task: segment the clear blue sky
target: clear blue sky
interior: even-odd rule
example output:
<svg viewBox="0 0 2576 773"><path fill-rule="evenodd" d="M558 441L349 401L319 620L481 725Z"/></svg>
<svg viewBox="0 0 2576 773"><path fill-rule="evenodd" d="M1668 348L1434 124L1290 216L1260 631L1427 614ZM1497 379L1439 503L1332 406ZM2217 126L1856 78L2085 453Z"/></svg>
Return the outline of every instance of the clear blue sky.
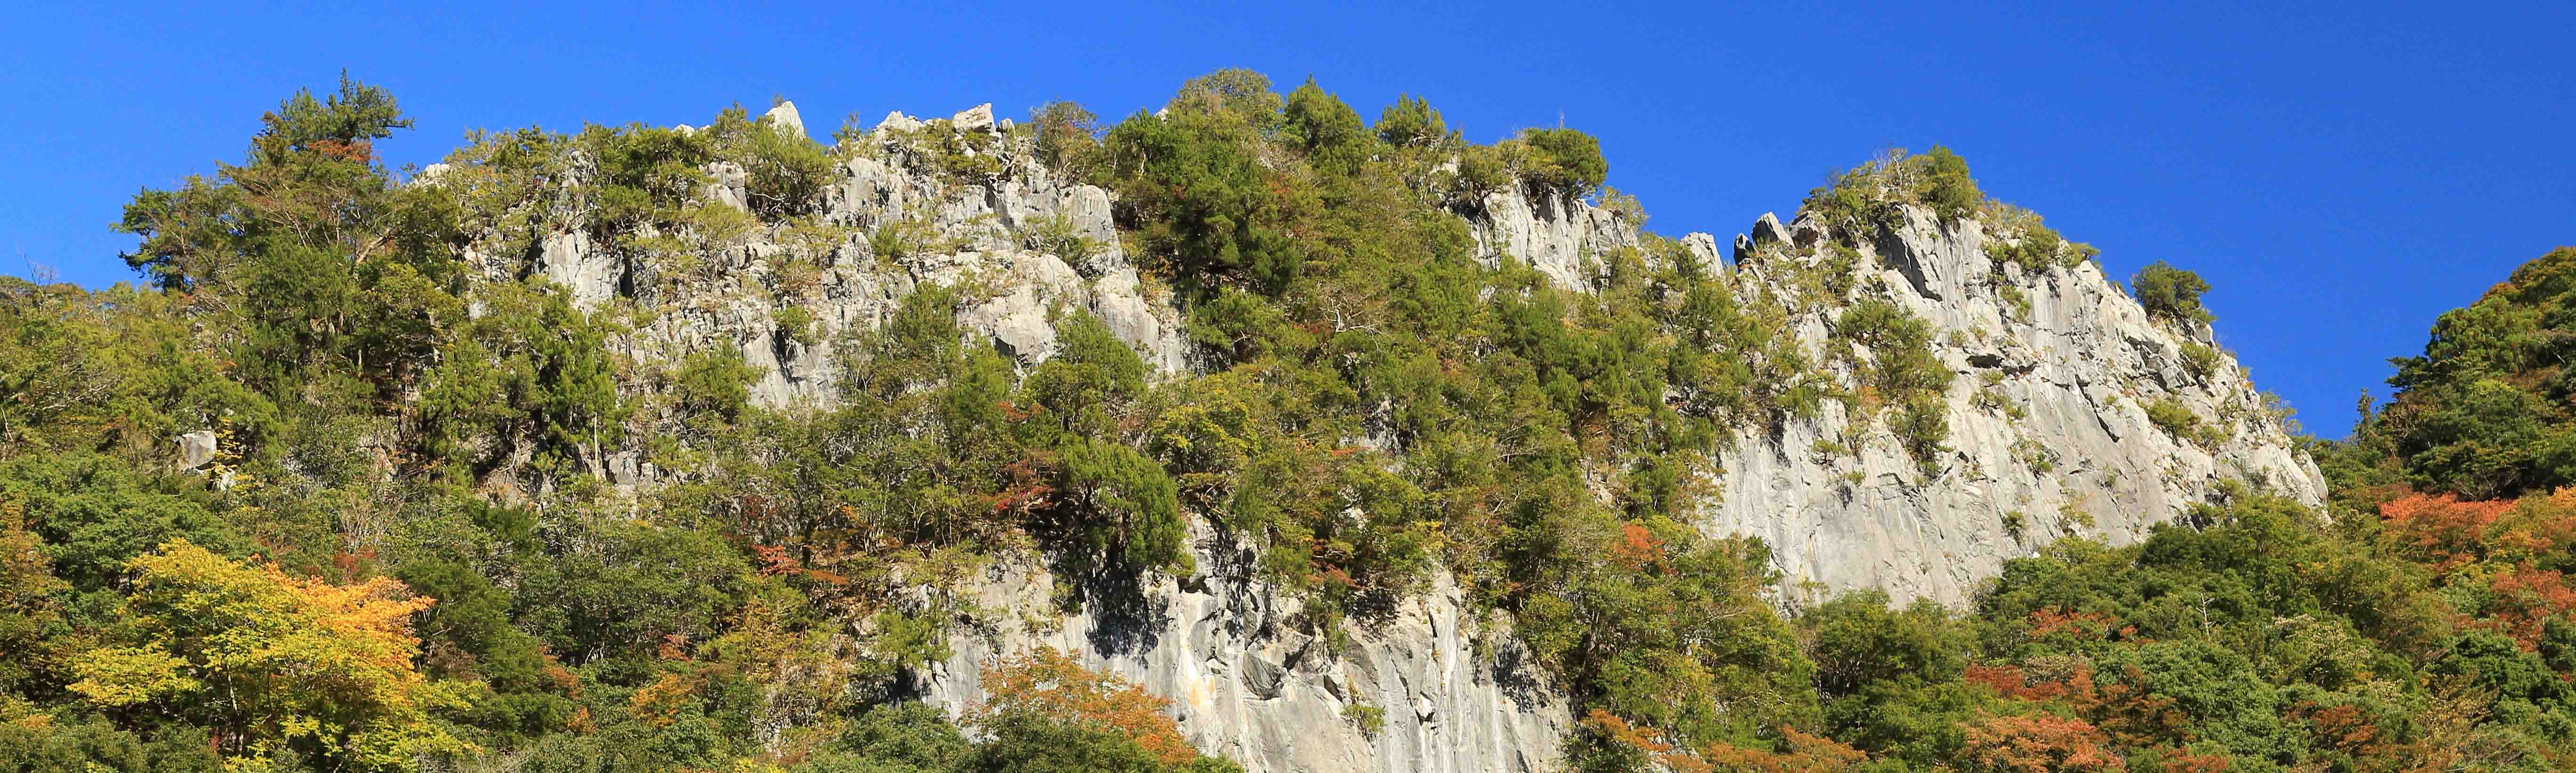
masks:
<svg viewBox="0 0 2576 773"><path fill-rule="evenodd" d="M2576 13L2559 4L2207 3L2110 12L2067 11L2065 3L1718 8L1695 2L1586 10L1567 2L1250 10L1202 6L754 3L529 8L481 3L203 7L127 2L95 10L33 6L11 12L0 103L12 106L0 149L0 273L47 266L63 279L98 286L130 276L115 255L132 241L106 230L133 192L240 158L260 114L299 86L328 87L341 69L393 90L418 129L379 147L395 164L434 162L470 127L575 129L585 122L703 123L722 106L792 98L819 134L853 111L871 125L889 109L938 116L989 100L1006 117L1053 98L1075 99L1112 118L1162 101L1183 79L1225 66L1253 67L1287 87L1310 75L1370 117L1402 91L1422 95L1477 141L1560 122L1600 136L1615 186L1641 196L1659 232L1736 234L1765 210L1787 214L1810 187L1881 148L1947 144L1965 155L1989 194L2036 209L2070 238L2095 243L2115 277L2160 258L2208 277L2221 338L2322 437L2345 434L2359 389L2385 394L2386 357L2418 353L2433 316L2469 301L2520 263L2576 237Z"/></svg>

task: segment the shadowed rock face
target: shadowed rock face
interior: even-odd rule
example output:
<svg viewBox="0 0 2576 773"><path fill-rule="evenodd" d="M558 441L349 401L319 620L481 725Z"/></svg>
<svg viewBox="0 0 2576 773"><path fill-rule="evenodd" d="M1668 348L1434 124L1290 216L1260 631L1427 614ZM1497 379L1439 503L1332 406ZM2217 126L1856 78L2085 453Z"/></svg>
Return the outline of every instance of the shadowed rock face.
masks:
<svg viewBox="0 0 2576 773"><path fill-rule="evenodd" d="M1800 297L1794 277L1830 265L1833 238L1819 222L1762 217L1735 245L1731 268L1707 234L1685 236L1682 256L1729 273L1745 301L1780 303L1812 360L1827 363L1831 327L1863 293L1887 298L1931 324L1936 359L1959 374L1945 394L1950 435L1926 466L1905 451L1882 417L1854 417L1832 400L1815 416L1743 433L1720 457L1716 499L1699 516L1707 532L1756 534L1771 546L1786 588L1885 589L1897 598L1961 603L2003 563L2065 532L2126 544L2237 479L2317 504L2324 486L2229 356L2203 377L2183 366L2184 346L2208 342L2209 331L2154 322L2090 262L2032 272L1989 260L1990 225L1977 219L1947 225L1911 207L1899 223L1859 237L1846 297ZM1350 645L1332 648L1295 623L1297 602L1254 581L1241 550L1200 525L1193 535L1203 576L1101 592L1078 614L1057 614L1055 578L1031 561L1004 562L976 590L1001 623L957 637L953 658L916 676L920 695L955 712L983 697L976 666L996 654L1056 645L1172 699L1182 731L1204 750L1237 758L1252 772L1550 770L1573 713L1565 693L1524 660L1503 615L1479 615L1444 573L1380 623L1354 622ZM829 405L840 369L827 352L783 333L775 312L790 304L811 314L813 342L881 324L917 286L973 279L981 289L957 319L1025 366L1056 352L1056 313L1089 310L1164 375L1189 368L1174 309L1120 252L1107 191L1054 178L1025 146L996 145L1004 172L985 184L951 184L885 154L839 162L823 203L824 220L854 229L837 244L800 243L776 227L712 254L688 277L603 250L578 223L542 237L530 255L473 254L486 279L544 274L585 305L631 301L658 311L614 344L649 362L720 341L766 372L752 396L768 406ZM1568 287L1591 288L1603 254L1642 243L1632 223L1579 201L1508 192L1489 197L1468 221L1488 263L1514 256ZM919 221L955 249L907 256L875 255L864 233L900 221ZM2223 430L2202 441L2175 437L2147 420L2146 406L2170 399ZM622 490L651 486L661 477L631 449L594 462ZM1068 256L1036 248L1038 228L1051 223L1089 238L1089 255ZM704 200L742 207L742 169L716 163ZM990 112L951 119L951 130L988 131ZM1363 733L1354 706L1383 711L1382 731ZM880 127L910 131L938 125L895 114ZM786 267L820 274L788 289ZM1828 365L1829 375L1854 384L1845 366Z"/></svg>

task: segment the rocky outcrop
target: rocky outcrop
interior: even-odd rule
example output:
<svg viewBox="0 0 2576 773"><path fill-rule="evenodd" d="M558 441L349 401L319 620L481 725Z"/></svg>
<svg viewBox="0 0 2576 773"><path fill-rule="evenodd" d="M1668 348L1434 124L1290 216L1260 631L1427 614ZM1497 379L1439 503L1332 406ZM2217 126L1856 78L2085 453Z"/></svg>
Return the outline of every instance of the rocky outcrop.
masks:
<svg viewBox="0 0 2576 773"><path fill-rule="evenodd" d="M996 128L991 103L986 103L955 114L951 119L952 126L959 131L992 131Z"/></svg>
<svg viewBox="0 0 2576 773"><path fill-rule="evenodd" d="M217 453L218 441L217 434L211 430L200 430L181 434L175 438L179 451L178 469L183 471L194 470L204 466L213 461Z"/></svg>
<svg viewBox="0 0 2576 773"><path fill-rule="evenodd" d="M2232 355L2213 348L2215 363L2203 374L2188 369L2185 349L2212 343L2209 327L2153 320L2090 260L2033 271L1988 257L1987 245L2019 237L1975 217L1945 224L1928 210L1907 205L1900 224L1858 237L1849 268L1834 263L1828 228L1810 216L1785 225L1767 212L1734 241L1732 276L1740 297L1768 297L1788 310L1793 334L1813 361L1829 363L1833 324L1862 294L1886 297L1932 325L1935 356L1957 374L1945 396L1950 433L1928 476L1880 417L1855 415L1843 402L1826 400L1819 415L1745 433L1722 455L1713 486L1722 493L1701 515L1705 532L1759 536L1771 546L1786 589L1810 586L1823 593L1880 588L1901 602L1921 597L1959 605L2008 558L2029 555L2058 535L2075 534L2123 545L2221 494L2222 481L2237 481L2320 506L2324 496L2323 477L2288 435ZM1633 228L1611 213L1576 200L1538 198L1517 191L1489 196L1473 229L1488 259L1515 256L1569 287L1591 288L1598 255L1639 242ZM2148 419L2147 407L2166 401L2185 407L2200 424L2197 432L2172 432ZM1816 297L1797 278L1846 271L1852 291L1845 297ZM1715 264L1715 239L1694 233L1681 240L1692 259ZM1857 387L1852 372L1833 372L1846 388Z"/></svg>
<svg viewBox="0 0 2576 773"><path fill-rule="evenodd" d="M1569 195L1534 192L1517 185L1510 190L1488 194L1469 223L1480 246L1480 256L1489 267L1507 256L1529 265L1564 287L1590 290L1599 272L1598 257L1637 243L1636 228L1609 211L1590 206Z"/></svg>
<svg viewBox="0 0 2576 773"><path fill-rule="evenodd" d="M1999 234L1977 218L1944 225L1926 209L1906 207L1901 224L1859 241L1853 294L1881 294L1932 325L1933 354L1956 374L1946 394L1949 436L1926 472L1883 423L1852 416L1845 404L1827 400L1820 416L1742 438L1724 460L1719 499L1704 515L1707 531L1761 536L1790 583L1815 582L1830 590L1879 588L1898 598L1963 602L2010 557L2025 556L2060 534L2079 534L2122 545L2143 537L2149 526L2179 518L2191 505L2218 500L2222 481L2236 481L2321 505L2325 484L2231 355L2213 349L2215 364L2198 374L2188 368L2185 348L2205 345L2207 328L2153 320L2090 260L2032 271L1988 257L1986 246L2018 234ZM1739 286L1791 306L1795 333L1819 362L1844 304L1837 299L1800 310L1793 274L1832 269L1818 223L1803 217L1786 230L1766 214L1746 240L1756 246L1737 269ZM2189 431L2170 431L2148 419L2148 406L2168 402L2186 407L2200 425Z"/></svg>
<svg viewBox="0 0 2576 773"><path fill-rule="evenodd" d="M1151 292L1119 246L1107 191L1054 178L1022 148L1000 148L1005 172L994 179L962 183L913 169L902 146L890 145L837 161L819 219L827 228L797 233L773 224L736 243L711 248L692 271L604 247L584 222L560 223L541 236L532 263L523 267L511 256L474 252L489 278L511 277L530 269L563 288L580 304L595 306L625 299L660 311L623 341L628 353L645 362L670 361L682 352L713 345L738 347L747 363L765 374L753 388L754 400L768 406L821 405L832 399L839 370L825 343L881 323L917 286L971 284L984 291L958 312L959 320L1026 365L1043 360L1055 350L1054 319L1077 310L1093 314L1163 372L1179 371L1184 365L1176 314ZM708 164L705 200L748 210L747 174L735 163ZM888 226L911 228L939 247L907 255L880 255L868 235ZM1039 245L1041 232L1078 237L1081 255ZM790 306L802 310L810 326L793 331L780 321ZM786 124L795 121L792 105L783 103L764 118ZM921 130L925 125L896 113L886 123Z"/></svg>
<svg viewBox="0 0 2576 773"><path fill-rule="evenodd" d="M807 136L801 117L793 102L781 101L762 116L763 120L794 137L801 139Z"/></svg>
<svg viewBox="0 0 2576 773"><path fill-rule="evenodd" d="M2126 543L2238 480L2318 503L2323 483L2228 356L2195 373L2186 354L2209 342L2209 330L2153 321L2090 262L2031 271L1987 257L1987 245L2016 237L1976 218L1948 224L1908 207L1900 223L1838 240L1821 221L1763 216L1722 256L1717 238L1691 233L1665 254L1727 277L1748 302L1778 304L1797 343L1847 387L1856 379L1832 354L1834 324L1857 297L1882 296L1931 324L1935 358L1958 375L1943 396L1950 434L1928 460L1907 451L1883 420L1829 399L1815 416L1744 431L1721 455L1710 486L1721 494L1697 515L1706 532L1758 535L1771 546L1786 588L1882 589L1899 598L1962 602L2005 561L2067 533ZM1063 314L1092 313L1164 375L1188 369L1177 311L1121 250L1107 190L1059 179L992 118L988 104L937 122L889 113L864 147L840 151L811 225L768 223L681 263L607 248L584 222L557 222L526 251L479 246L472 256L494 282L541 273L586 305L649 308L617 344L640 363L668 363L699 347L732 346L763 374L752 395L767 406L827 405L840 372L828 342L880 325L915 289L931 284L966 287L956 318L1024 366L1052 357ZM1294 594L1269 592L1245 571L1156 579L1129 602L1054 616L1055 576L1025 562L991 572L976 591L980 606L1012 612L954 642L954 656L917 680L922 697L957 711L983 697L977 667L994 655L1056 645L1171 698L1183 732L1203 749L1240 759L1251 772L1548 770L1572 714L1568 698L1521 658L1507 623L1479 613L1444 575L1380 624L1352 625L1347 643L1320 642L1299 620ZM1569 288L1592 289L1605 255L1648 242L1624 217L1568 196L1509 190L1484 197L1464 214L1487 264L1517 259ZM944 175L901 139L922 131L986 132L964 152L993 154L1001 173L963 180ZM702 202L749 210L748 175L736 164L709 164ZM630 451L601 463L612 483L651 486L656 474ZM2185 407L2208 429L2181 433L2155 425L2146 408L2167 402ZM1201 527L1199 565L1225 567L1229 557ZM803 131L791 105L783 103L764 119ZM869 237L899 228L934 249ZM1384 723L1374 734L1359 719L1377 711Z"/></svg>

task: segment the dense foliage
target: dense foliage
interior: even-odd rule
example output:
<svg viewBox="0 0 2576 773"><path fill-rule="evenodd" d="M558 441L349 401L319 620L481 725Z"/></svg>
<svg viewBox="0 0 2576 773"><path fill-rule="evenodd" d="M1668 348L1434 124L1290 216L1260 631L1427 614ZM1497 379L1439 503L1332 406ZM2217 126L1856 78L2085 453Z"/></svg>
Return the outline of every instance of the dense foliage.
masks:
<svg viewBox="0 0 2576 773"><path fill-rule="evenodd" d="M1642 223L1643 211L1611 191L1597 140L1563 127L1471 144L1422 99L1403 96L1373 123L1312 81L1280 96L1260 74L1228 69L1188 82L1165 107L1105 126L1079 104L1050 103L1013 134L844 130L828 148L730 109L706 127L478 133L424 184L398 184L369 144L407 126L390 94L355 82L281 104L241 165L137 196L119 227L140 238L128 260L149 283L94 291L0 279L0 652L0 757L26 769L267 770L1223 771L1233 764L1190 748L1161 699L1049 649L983 664L993 697L955 722L906 697L911 675L996 615L965 591L994 562L1036 555L1057 576L1064 608L1124 605L1152 577L1257 579L1304 600L1298 621L1334 648L1446 571L1477 606L1483 645L1507 636L1578 703L1569 761L1582 769L2368 770L2479 765L2547 769L2570 762L2576 595L2559 583L2576 517L2546 447L2566 423L2549 348L2562 281L2519 274L2401 370L2401 399L2336 456L2339 482L2376 491L2330 519L2248 489L2124 549L2071 540L2019 561L1968 611L1857 594L1782 612L1766 545L1695 528L1717 451L1839 399L1855 422L1884 422L1935 478L1953 375L1928 352L1932 327L1853 281L1854 248L1926 211L1944 229L1984 221L2001 263L2035 273L2088 257L2027 214L1986 199L1956 154L1894 155L1846 173L1807 201L1839 241L1801 298L1777 298L1664 238L1595 257L1575 288L1511 259L1478 261L1467 221L1503 194L1563 207L1588 195ZM1055 356L1023 366L957 323L976 287L923 285L879 324L827 340L790 304L771 321L843 366L829 407L777 409L751 399L761 373L728 344L641 356L622 343L690 283L730 282L716 262L755 231L802 250L779 257L784 288L828 245L862 245L885 268L955 249L925 222L882 223L866 234L820 216L832 167L865 152L959 186L992 183L1020 145L1055 172L1115 190L1119 239L1183 313L1193 373L1160 378L1098 319L1062 309ZM571 233L647 266L612 300L583 304L539 278L477 275L466 254L526 256ZM1788 339L1789 313L1831 302L1833 343L1818 359ZM1020 236L1069 259L1099 248L1060 224ZM608 483L621 452L666 473L642 489ZM1192 536L1248 549L1248 566L1202 566ZM742 175L739 207L710 199L711 168ZM202 464L173 464L181 434L215 438ZM1353 706L1353 722L1383 725L1383 708Z"/></svg>
<svg viewBox="0 0 2576 773"><path fill-rule="evenodd" d="M2397 391L2388 405L2373 408L2365 394L2361 418L2351 441L2335 449L2327 460L2358 484L2351 493L2360 495L2365 487L2403 486L2482 499L2549 491L2576 484L2576 373L2564 366L2570 343L2576 336L2576 247L2560 247L2524 265L2473 304L2439 316L2421 356L2392 359L2397 374L2388 381Z"/></svg>

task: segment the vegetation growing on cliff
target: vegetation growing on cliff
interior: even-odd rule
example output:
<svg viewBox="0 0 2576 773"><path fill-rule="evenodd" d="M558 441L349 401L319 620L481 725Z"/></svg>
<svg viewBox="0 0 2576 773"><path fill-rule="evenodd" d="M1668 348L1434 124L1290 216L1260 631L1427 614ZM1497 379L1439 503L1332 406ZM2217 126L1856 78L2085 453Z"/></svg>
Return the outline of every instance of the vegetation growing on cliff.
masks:
<svg viewBox="0 0 2576 773"><path fill-rule="evenodd" d="M988 665L996 697L956 725L904 696L905 675L952 656L949 638L993 617L965 591L998 556L1043 555L1071 606L1115 607L1154 576L1243 572L1303 598L1302 624L1326 637L1386 614L1442 570L1574 696L1583 724L1567 748L1581 768L2374 769L2473 761L2550 768L2569 737L2565 511L2556 497L2467 505L2413 491L2499 496L2549 490L2548 457L2497 452L2563 424L2546 384L2549 279L2461 326L2496 338L2407 367L2408 395L2350 449L2351 480L2414 483L2330 522L2250 490L2123 549L2070 540L2019 562L1968 612L1857 595L1782 614L1765 544L1694 527L1724 445L1840 399L1890 428L1936 475L1951 381L1922 322L1887 301L1859 301L1834 319L1846 350L1814 363L1786 333L1790 306L1660 237L1602 255L1574 288L1514 259L1480 263L1465 219L1499 193L1572 198L1599 192L1608 172L1596 139L1562 127L1471 144L1422 99L1402 97L1374 123L1313 82L1279 96L1259 74L1230 69L1188 82L1165 107L1104 126L1078 104L1052 103L1016 136L845 129L828 149L736 108L694 132L638 126L477 134L429 184L398 185L368 144L406 125L389 94L357 83L280 105L242 166L138 197L121 225L141 240L130 261L152 286L93 291L0 279L0 591L0 686L0 758L129 769L366 770L514 764L528 770L1216 770L1144 692L1047 650ZM989 183L1021 140L1054 171L1113 189L1125 249L1177 295L1196 373L1162 380L1100 321L1067 309L1051 359L1023 368L956 322L975 284L914 289L882 325L821 341L846 371L832 408L785 410L750 400L761 374L728 345L636 358L615 343L756 231L866 250L892 267L953 250L926 221L883 223L866 235L817 217L832 164L870 153L958 186ZM1938 149L1866 165L1808 201L1843 240L1860 240L1911 204L1952 226L1980 216L2018 230L1996 258L2038 271L2085 252L1983 197L1958 156ZM542 280L474 275L468 247L521 256L574 232L649 267L618 299L584 306ZM2525 434L2461 439L2451 412L2516 418ZM1250 566L1197 566L1194 537L1250 547ZM216 439L204 465L177 470L169 438L204 430ZM610 486L611 464L652 465L668 474L640 492ZM1065 254L1097 249L1061 223L1025 242ZM743 208L710 200L711 167L742 173ZM1846 264L1814 279L1841 305L1855 290Z"/></svg>
<svg viewBox="0 0 2576 773"><path fill-rule="evenodd" d="M747 386L763 376L725 346L636 361L611 345L751 232L830 231L811 218L830 158L872 153L958 181L957 165L995 152L850 131L830 149L730 109L705 129L616 128L478 133L424 184L398 185L367 144L404 125L390 95L360 84L280 106L243 167L138 198L123 225L144 239L132 260L161 290L8 286L6 378L22 388L2 428L21 580L5 636L37 653L9 674L12 749L78 756L97 732L131 745L198 744L235 766L382 768L512 756L533 764L661 768L826 759L841 736L884 722L901 673L947 656L946 638L983 614L954 591L994 555L1035 548L1085 606L1148 573L1197 574L1183 542L1194 519L1259 548L1258 575L1308 599L1306 624L1331 633L1348 617L1381 614L1442 564L1585 697L1706 734L1752 735L1812 713L1791 636L1760 594L1770 581L1760 545L1684 527L1710 452L1738 429L1813 409L1807 366L1761 309L1669 240L1606 256L1598 287L1561 288L1525 265L1480 266L1458 215L1498 185L1573 197L1599 187L1606 171L1595 140L1569 129L1534 130L1489 147L1465 143L1421 100L1401 100L1376 127L1311 83L1279 98L1258 74L1229 70L1187 83L1160 116L1138 115L1096 134L1088 113L1065 103L1041 111L1032 143L1060 167L1119 190L1122 235L1155 276L1182 290L1188 330L1210 372L1185 383L1151 383L1137 354L1078 311L1058 322L1058 354L1025 373L956 325L965 288L922 288L883 326L827 345L847 367L836 408L787 412L751 404ZM168 541L200 563L274 568L259 584L364 588L404 611L369 619L398 648L375 659L438 697L322 723L161 710L145 699L196 690L151 643L135 562ZM615 304L585 307L547 283L472 276L468 247L524 255L569 231L649 267ZM610 452L633 447L676 476L630 500L603 485ZM207 429L220 452L197 470L171 473L168 437ZM1088 731L1021 712L987 732L1060 741ZM869 237L885 260L947 247L890 223ZM706 200L716 169L740 169L745 211ZM1706 697L1681 714L1656 711L1674 691Z"/></svg>

